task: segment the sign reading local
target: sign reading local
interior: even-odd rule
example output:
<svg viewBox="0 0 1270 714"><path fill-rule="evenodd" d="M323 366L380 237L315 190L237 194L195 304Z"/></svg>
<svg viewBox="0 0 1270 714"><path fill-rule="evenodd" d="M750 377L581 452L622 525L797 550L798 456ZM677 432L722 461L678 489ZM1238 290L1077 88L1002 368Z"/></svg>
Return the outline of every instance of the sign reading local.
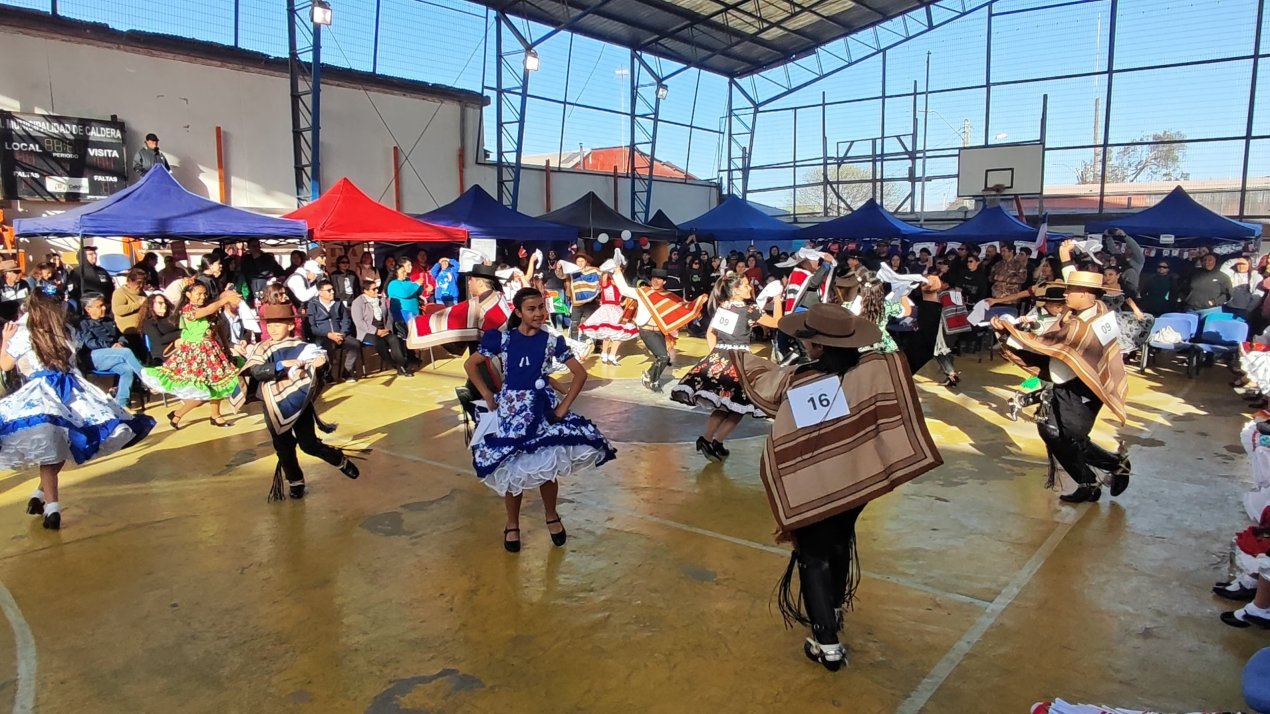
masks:
<svg viewBox="0 0 1270 714"><path fill-rule="evenodd" d="M63 116L0 112L0 183L5 198L52 201L82 201L103 199L127 186L127 159L124 137L124 124L120 122Z"/></svg>

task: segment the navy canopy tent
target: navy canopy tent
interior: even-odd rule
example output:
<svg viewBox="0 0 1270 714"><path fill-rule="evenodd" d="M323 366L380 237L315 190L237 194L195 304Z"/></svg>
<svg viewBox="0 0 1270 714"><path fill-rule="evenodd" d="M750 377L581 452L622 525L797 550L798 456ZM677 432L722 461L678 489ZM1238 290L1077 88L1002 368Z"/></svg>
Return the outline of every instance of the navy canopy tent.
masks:
<svg viewBox="0 0 1270 714"><path fill-rule="evenodd" d="M999 206L983 208L974 216L957 226L950 229L931 233L927 238L939 242L953 242L965 244L979 244L992 242L1013 243L1017 241L1035 242L1039 230L1010 215ZM1059 234L1051 232L1049 237L1059 237Z"/></svg>
<svg viewBox="0 0 1270 714"><path fill-rule="evenodd" d="M930 238L935 233L931 230L906 223L897 218L873 199L870 199L851 213L832 220L803 228L798 233L799 238L810 240L840 239L845 240L922 240Z"/></svg>
<svg viewBox="0 0 1270 714"><path fill-rule="evenodd" d="M537 219L518 212L501 204L478 185L474 185L454 201L416 217L424 222L466 229L470 238L522 241L570 242L577 238L578 228Z"/></svg>
<svg viewBox="0 0 1270 714"><path fill-rule="evenodd" d="M56 216L15 220L15 232L19 237L50 236L165 238L185 238L201 240L272 237L298 239L307 237L308 227L303 221L271 217L231 207L188 192L162 166L149 170L140 181L103 200L78 207Z"/></svg>
<svg viewBox="0 0 1270 714"><path fill-rule="evenodd" d="M770 216L735 196L727 196L718 206L695 218L684 222L680 226L681 231L692 231L702 240L714 239L721 255L733 250L745 251L751 244L765 252L772 244L786 250L793 248L797 240L797 227Z"/></svg>
<svg viewBox="0 0 1270 714"><path fill-rule="evenodd" d="M1154 206L1128 216L1089 224L1087 230L1097 232L1118 228L1123 230L1144 245L1161 246L1159 235L1168 234L1175 236L1174 242L1168 245L1176 247L1192 247L1216 241L1241 241L1259 238L1262 233L1262 225L1242 222L1227 218L1199 204L1179 185L1167 196Z"/></svg>

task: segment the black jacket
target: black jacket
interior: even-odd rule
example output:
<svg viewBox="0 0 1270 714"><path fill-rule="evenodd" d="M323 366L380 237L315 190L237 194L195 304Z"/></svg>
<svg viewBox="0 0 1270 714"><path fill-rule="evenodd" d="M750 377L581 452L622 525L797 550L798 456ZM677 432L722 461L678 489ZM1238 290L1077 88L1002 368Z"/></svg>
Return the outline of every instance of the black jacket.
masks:
<svg viewBox="0 0 1270 714"><path fill-rule="evenodd" d="M337 300L328 307L322 304L319 298L308 302L306 322L309 331L315 340L319 340L331 332L337 333L352 337L353 333L351 317L347 307Z"/></svg>
<svg viewBox="0 0 1270 714"><path fill-rule="evenodd" d="M77 300L82 300L86 295L100 294L109 306L115 288L113 280L107 271L98 265L90 265L85 263L72 271L69 278L69 295Z"/></svg>
<svg viewBox="0 0 1270 714"><path fill-rule="evenodd" d="M333 285L336 300L347 306L361 293L359 277L351 271L342 272L336 271L330 274L328 278Z"/></svg>
<svg viewBox="0 0 1270 714"><path fill-rule="evenodd" d="M87 350L91 350L112 348L121 341L120 333L113 319L106 317L100 320L85 318L80 324L79 328L82 347Z"/></svg>
<svg viewBox="0 0 1270 714"><path fill-rule="evenodd" d="M973 271L963 268L956 277L954 284L962 290L965 305L971 306L980 300L990 297L988 276L986 271L981 266Z"/></svg>
<svg viewBox="0 0 1270 714"><path fill-rule="evenodd" d="M161 364L164 359L164 354L168 346L173 343L180 337L181 331L176 319L166 318L149 318L142 323L141 330L146 340L150 355L150 363L155 364Z"/></svg>

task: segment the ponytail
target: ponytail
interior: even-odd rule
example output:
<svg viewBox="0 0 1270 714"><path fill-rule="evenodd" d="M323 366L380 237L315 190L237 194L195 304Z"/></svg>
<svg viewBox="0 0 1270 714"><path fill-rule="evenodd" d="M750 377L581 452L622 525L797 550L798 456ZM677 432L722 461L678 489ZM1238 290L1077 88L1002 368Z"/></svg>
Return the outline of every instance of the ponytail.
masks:
<svg viewBox="0 0 1270 714"><path fill-rule="evenodd" d="M730 300L732 292L748 278L743 274L729 271L723 274L715 283L711 291L708 305L711 312L717 311L720 306Z"/></svg>
<svg viewBox="0 0 1270 714"><path fill-rule="evenodd" d="M519 328L523 321L519 313L523 305L526 300L534 297L543 298L543 293L537 289L532 287L525 287L516 292L513 298L513 302L514 312L509 316L508 323L509 331L514 330Z"/></svg>

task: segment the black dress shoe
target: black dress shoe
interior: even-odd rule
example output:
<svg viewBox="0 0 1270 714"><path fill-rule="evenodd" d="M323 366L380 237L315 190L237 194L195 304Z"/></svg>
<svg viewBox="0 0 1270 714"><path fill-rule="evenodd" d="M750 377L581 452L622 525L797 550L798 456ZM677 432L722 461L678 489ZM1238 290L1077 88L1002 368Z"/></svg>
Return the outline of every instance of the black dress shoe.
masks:
<svg viewBox="0 0 1270 714"><path fill-rule="evenodd" d="M303 481L291 483L289 486L289 496L293 499L301 499L304 497L306 489Z"/></svg>
<svg viewBox="0 0 1270 714"><path fill-rule="evenodd" d="M360 474L358 467L352 461L346 457L339 467L339 470L347 477L351 479L357 479Z"/></svg>
<svg viewBox="0 0 1270 714"><path fill-rule="evenodd" d="M1264 629L1270 628L1270 619L1265 618L1247 613L1243 607L1238 610L1220 613L1220 618L1223 623L1236 628L1245 629L1255 625Z"/></svg>
<svg viewBox="0 0 1270 714"><path fill-rule="evenodd" d="M44 515L43 522L43 528L50 530L60 530L60 522L61 524L60 512L54 512L49 514Z"/></svg>
<svg viewBox="0 0 1270 714"><path fill-rule="evenodd" d="M44 510L44 501L34 496L29 499L26 512L30 515L42 515Z"/></svg>
<svg viewBox="0 0 1270 714"><path fill-rule="evenodd" d="M1256 587L1249 588L1241 586L1237 586L1233 589L1230 587L1231 583L1218 583L1213 586L1212 590L1213 594L1228 600L1244 602L1250 602L1254 599L1256 592Z"/></svg>
<svg viewBox="0 0 1270 714"><path fill-rule="evenodd" d="M715 454L718 455L721 460L730 456L730 451L725 447L723 443L717 440L713 440L711 443L711 447Z"/></svg>
<svg viewBox="0 0 1270 714"><path fill-rule="evenodd" d="M512 528L510 529L505 529L503 533L504 537L503 545L506 551L513 553L518 553L521 549L521 543L519 539L519 528ZM507 535L511 533L517 533L517 539L513 541L511 540L507 540Z"/></svg>
<svg viewBox="0 0 1270 714"><path fill-rule="evenodd" d="M556 517L556 519L545 521L548 526L555 524L561 525L561 530L557 533L549 533L552 541L555 546L560 547L566 544L567 538L567 531L563 526L560 519Z"/></svg>
<svg viewBox="0 0 1270 714"><path fill-rule="evenodd" d="M703 437L698 437L695 446L696 450L704 456L708 460L714 462L721 461L721 456L717 454L710 441L708 441Z"/></svg>
<svg viewBox="0 0 1270 714"><path fill-rule="evenodd" d="M1096 502L1100 499L1101 493L1101 489L1095 486L1087 485L1082 485L1069 494L1060 495L1059 499L1064 502L1071 503Z"/></svg>

